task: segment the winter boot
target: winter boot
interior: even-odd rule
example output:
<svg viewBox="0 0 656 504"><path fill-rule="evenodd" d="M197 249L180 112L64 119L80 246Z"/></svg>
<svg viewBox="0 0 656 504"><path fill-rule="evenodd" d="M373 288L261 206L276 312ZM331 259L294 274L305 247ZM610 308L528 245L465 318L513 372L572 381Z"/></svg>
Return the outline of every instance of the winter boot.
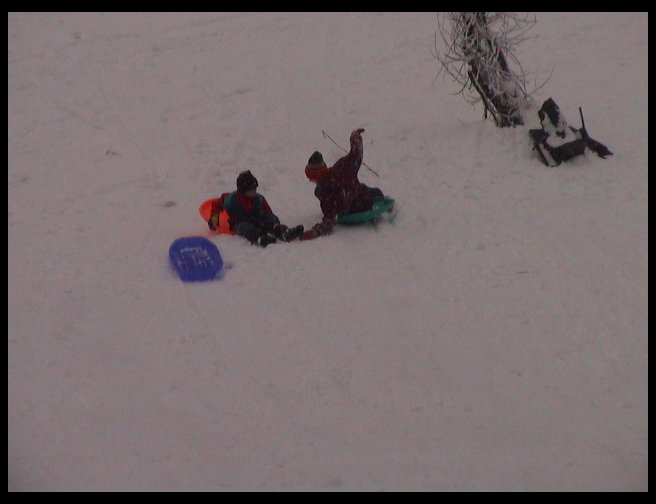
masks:
<svg viewBox="0 0 656 504"><path fill-rule="evenodd" d="M280 223L276 223L273 228L273 233L276 238L282 240L284 235L288 230L288 227L285 225Z"/></svg>
<svg viewBox="0 0 656 504"><path fill-rule="evenodd" d="M297 239L303 234L304 227L301 225L291 228L283 224L276 224L273 229L273 233L276 238L281 240L287 242Z"/></svg>
<svg viewBox="0 0 656 504"><path fill-rule="evenodd" d="M276 243L277 241L276 237L269 233L264 233L266 234L263 234L257 239L256 244L264 248L268 246L269 244Z"/></svg>
<svg viewBox="0 0 656 504"><path fill-rule="evenodd" d="M303 235L304 229L304 225L299 225L292 228L289 228L285 230L282 236L283 241L287 242L292 241L298 239Z"/></svg>

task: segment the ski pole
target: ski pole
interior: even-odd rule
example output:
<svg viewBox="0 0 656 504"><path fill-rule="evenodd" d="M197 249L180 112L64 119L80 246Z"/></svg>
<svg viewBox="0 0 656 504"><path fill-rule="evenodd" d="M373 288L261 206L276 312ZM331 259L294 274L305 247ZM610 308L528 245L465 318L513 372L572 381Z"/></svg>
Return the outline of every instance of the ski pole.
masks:
<svg viewBox="0 0 656 504"><path fill-rule="evenodd" d="M338 144L323 130L322 129L322 134L329 139L338 147L343 151L347 153L349 152L347 151ZM377 176L380 177L380 175L363 161L362 164L373 173Z"/></svg>
<svg viewBox="0 0 656 504"><path fill-rule="evenodd" d="M581 120L582 126L580 131L582 132L582 136L587 139L588 137L587 129L586 129L583 115L582 111L582 107L579 107L579 109Z"/></svg>

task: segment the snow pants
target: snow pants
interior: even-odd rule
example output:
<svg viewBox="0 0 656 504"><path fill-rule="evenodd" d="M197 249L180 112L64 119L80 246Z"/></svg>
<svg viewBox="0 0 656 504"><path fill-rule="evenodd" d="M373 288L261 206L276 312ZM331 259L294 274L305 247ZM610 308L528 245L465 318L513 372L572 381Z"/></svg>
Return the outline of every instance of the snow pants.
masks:
<svg viewBox="0 0 656 504"><path fill-rule="evenodd" d="M258 238L264 234L272 232L275 225L280 223L279 217L272 213L266 213L259 217L260 218L256 221L249 220L240 222L235 228L235 232L239 235L247 239L252 243L257 242Z"/></svg>

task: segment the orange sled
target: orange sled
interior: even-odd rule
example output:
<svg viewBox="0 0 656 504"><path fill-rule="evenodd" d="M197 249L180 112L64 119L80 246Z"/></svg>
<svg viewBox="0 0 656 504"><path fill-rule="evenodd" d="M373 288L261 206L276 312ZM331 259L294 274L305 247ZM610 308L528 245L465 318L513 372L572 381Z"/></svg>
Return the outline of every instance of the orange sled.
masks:
<svg viewBox="0 0 656 504"><path fill-rule="evenodd" d="M230 230L228 219L229 219L228 213L224 210L222 210L219 215L218 225L214 232L224 234L236 234L234 231ZM212 198L202 203L199 208L199 212L204 221L207 222L211 215L211 211L213 202L220 198Z"/></svg>

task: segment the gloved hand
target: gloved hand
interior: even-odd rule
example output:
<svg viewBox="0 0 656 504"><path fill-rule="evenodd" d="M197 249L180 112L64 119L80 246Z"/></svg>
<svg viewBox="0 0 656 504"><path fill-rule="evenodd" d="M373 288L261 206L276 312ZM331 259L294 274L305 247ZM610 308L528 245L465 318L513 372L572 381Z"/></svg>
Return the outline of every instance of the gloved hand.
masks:
<svg viewBox="0 0 656 504"><path fill-rule="evenodd" d="M208 224L209 229L214 231L217 227L219 218L219 215L220 214L216 213L211 215L207 222Z"/></svg>
<svg viewBox="0 0 656 504"><path fill-rule="evenodd" d="M284 239L284 234L288 231L288 227L284 224L276 223L273 228L273 233L276 238L280 239Z"/></svg>
<svg viewBox="0 0 656 504"><path fill-rule="evenodd" d="M306 231L305 231L300 238L300 240L310 240L315 238L319 236L316 230L315 229L311 229Z"/></svg>

